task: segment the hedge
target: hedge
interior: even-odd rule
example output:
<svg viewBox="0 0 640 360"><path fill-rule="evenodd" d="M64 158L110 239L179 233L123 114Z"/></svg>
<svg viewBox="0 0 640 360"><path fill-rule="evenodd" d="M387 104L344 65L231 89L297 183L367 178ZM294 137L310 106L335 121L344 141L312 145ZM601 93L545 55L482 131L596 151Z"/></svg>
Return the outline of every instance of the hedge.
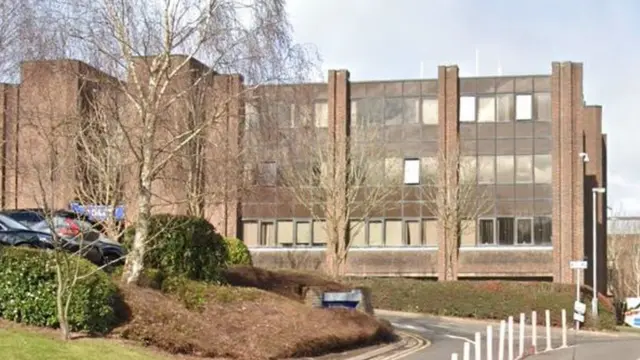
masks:
<svg viewBox="0 0 640 360"><path fill-rule="evenodd" d="M244 242L236 238L224 238L227 247L228 257L228 265L252 265L252 260L251 255L247 247Z"/></svg>
<svg viewBox="0 0 640 360"><path fill-rule="evenodd" d="M225 269L228 256L226 245L222 236L217 233L213 225L203 218L183 215L159 214L151 217L144 261L145 267L156 269L169 276L184 276L190 279L215 282L221 281L221 270ZM125 230L125 245L130 249L135 233L135 224Z"/></svg>
<svg viewBox="0 0 640 360"><path fill-rule="evenodd" d="M550 310L553 325L561 325L561 310L565 308L570 324L575 298L575 286L568 284L559 284L547 282L485 281L463 281L441 282L422 280L395 278L371 278L367 279L350 279L352 283L371 288L374 308L430 314L444 316L500 320L506 319L510 316L518 316L521 312L529 313L535 310L539 314L538 321L540 325L544 324L544 310ZM609 299L601 298L599 303L600 320L598 324L592 323L588 307L586 328L615 329L616 323L614 309ZM582 303L591 304L591 290L585 287L582 290Z"/></svg>
<svg viewBox="0 0 640 360"><path fill-rule="evenodd" d="M30 249L0 246L0 317L16 322L45 327L59 327L59 322L57 317L56 302L57 281L55 261L53 252ZM119 300L118 290L109 277L103 271L97 271L95 265L82 258L74 258L71 264L75 267L75 260L79 261L79 272L81 276L93 273L89 276L79 280L73 288L71 304L69 310L68 319L72 331L86 331L94 333L105 333L117 324L116 308Z"/></svg>

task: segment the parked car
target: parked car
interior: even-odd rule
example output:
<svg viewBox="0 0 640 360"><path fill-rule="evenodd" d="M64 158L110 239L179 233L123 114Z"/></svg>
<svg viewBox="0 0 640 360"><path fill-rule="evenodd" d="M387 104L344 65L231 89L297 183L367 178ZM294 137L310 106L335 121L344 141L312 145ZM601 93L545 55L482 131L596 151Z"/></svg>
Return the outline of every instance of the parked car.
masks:
<svg viewBox="0 0 640 360"><path fill-rule="evenodd" d="M39 229L30 228L19 222L7 216L0 214L0 236L4 237L3 243L6 245L17 246L28 246L33 248L48 249L55 249L54 239L50 231ZM101 250L96 246L82 246L79 242L72 238L61 236L59 239L60 243L59 245L62 249L71 253L79 254L95 264L100 266L104 261Z"/></svg>
<svg viewBox="0 0 640 360"><path fill-rule="evenodd" d="M6 210L0 213L17 221L34 230L51 235L51 224L54 227L56 234L62 238L74 241L76 249L80 249L80 242L83 241L83 247L93 248L97 248L101 255L99 265L109 264L116 265L123 264L126 251L122 245L107 238L104 233L105 229L102 225L92 220L81 214L66 210L57 210L52 212L51 218L47 219L46 212L42 209L34 208L36 209L26 209ZM91 255L96 255L95 251L91 251ZM93 260L90 261L98 263Z"/></svg>

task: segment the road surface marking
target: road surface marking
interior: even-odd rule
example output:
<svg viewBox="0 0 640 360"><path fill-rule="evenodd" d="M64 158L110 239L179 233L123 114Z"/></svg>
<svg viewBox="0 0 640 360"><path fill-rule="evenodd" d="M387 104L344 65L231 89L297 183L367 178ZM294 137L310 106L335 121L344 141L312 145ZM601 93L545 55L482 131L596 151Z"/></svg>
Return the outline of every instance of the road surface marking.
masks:
<svg viewBox="0 0 640 360"><path fill-rule="evenodd" d="M420 326L416 326L407 324L393 323L394 322L390 323L395 327L402 329L424 332L432 332L430 330Z"/></svg>
<svg viewBox="0 0 640 360"><path fill-rule="evenodd" d="M475 341L471 340L471 339L460 336L458 336L446 334L445 336L446 336L453 339L460 340L467 342L471 344L475 344Z"/></svg>

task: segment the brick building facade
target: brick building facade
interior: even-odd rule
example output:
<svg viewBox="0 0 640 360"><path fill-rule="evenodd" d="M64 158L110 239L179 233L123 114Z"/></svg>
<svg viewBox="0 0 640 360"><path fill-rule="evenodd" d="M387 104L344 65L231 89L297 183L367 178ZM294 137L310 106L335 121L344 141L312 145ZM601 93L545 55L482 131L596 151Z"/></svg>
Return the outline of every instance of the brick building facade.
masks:
<svg viewBox="0 0 640 360"><path fill-rule="evenodd" d="M606 135L602 134L602 107L586 105L583 99L581 63L553 63L550 75L461 78L457 66L439 66L437 79L371 82L351 82L347 70L330 71L327 84L267 85L249 94L267 101L284 134L295 136L297 127L310 125L327 129L327 141L344 153L349 149L343 145L355 123L365 121L384 130L385 146L394 150L381 166L394 163L428 172L436 156L460 149L462 156L477 167L477 184L490 194L493 206L463 234L455 271L460 278L524 278L571 282L575 279L568 262L591 254L591 188L606 187ZM260 121L264 107L254 106L244 95L224 103L224 118L210 137L201 154L205 164L200 170L203 187L224 182L224 197L202 200L203 213L224 235L241 237L251 249L256 266L320 268L325 238L322 219L313 218L308 210L296 203L278 181L278 163L273 150L277 151L278 142L253 144L261 149L258 161L245 159L243 166L259 174L263 182L253 184L250 193L239 188L243 181L237 172L221 172L220 157L245 152L252 128L248 124ZM82 115L83 73L98 71L76 61L24 62L21 85L3 85L1 111L4 139L1 171L2 207L34 207L33 189L41 184L36 173L26 171L36 163L49 164L54 159L41 151L36 131L54 132L56 120ZM346 273L356 276L407 276L436 279L443 273L443 226L424 206L425 199L416 190L414 182L400 184L387 206L365 219L351 219L365 229L354 236ZM243 93L242 76L211 73L211 82L205 82L205 108L221 93ZM158 207L159 211L184 212L184 184L179 179L167 177L155 187L174 200ZM55 206L66 206L75 180L61 175L49 178ZM600 264L606 264L606 194L598 195L597 216ZM285 100L270 101L269 93L307 94L304 106ZM65 136L55 136L58 149L73 149ZM194 60L188 69L196 71L204 66ZM582 152L588 153L589 162L583 162ZM133 197L125 205L136 206ZM599 273L606 277L606 265Z"/></svg>

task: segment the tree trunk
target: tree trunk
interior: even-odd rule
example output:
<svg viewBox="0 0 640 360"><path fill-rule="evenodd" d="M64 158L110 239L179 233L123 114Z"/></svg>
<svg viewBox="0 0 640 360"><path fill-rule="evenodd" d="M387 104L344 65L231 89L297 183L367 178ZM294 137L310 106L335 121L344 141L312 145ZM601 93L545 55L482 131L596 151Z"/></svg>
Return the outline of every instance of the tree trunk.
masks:
<svg viewBox="0 0 640 360"><path fill-rule="evenodd" d="M69 340L70 336L70 331L67 316L65 309L64 303L64 299L66 291L65 286L65 282L62 278L62 272L58 263L58 284L56 294L56 298L57 316L60 328L61 333L61 337L63 341Z"/></svg>

